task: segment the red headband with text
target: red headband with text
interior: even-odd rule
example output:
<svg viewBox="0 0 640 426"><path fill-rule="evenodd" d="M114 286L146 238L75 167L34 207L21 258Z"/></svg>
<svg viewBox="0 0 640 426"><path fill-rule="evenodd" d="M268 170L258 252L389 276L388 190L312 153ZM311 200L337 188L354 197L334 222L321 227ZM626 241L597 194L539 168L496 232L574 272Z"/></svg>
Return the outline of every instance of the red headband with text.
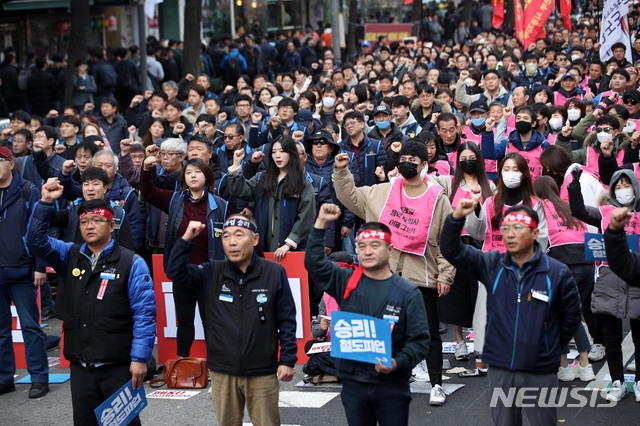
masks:
<svg viewBox="0 0 640 426"><path fill-rule="evenodd" d="M365 239L378 239L386 242L391 244L391 234L383 231L377 230L363 230L358 233L356 239L357 243L358 242Z"/></svg>
<svg viewBox="0 0 640 426"><path fill-rule="evenodd" d="M113 213L106 209L102 209L98 208L96 209L90 210L85 212L81 214L79 218L81 219L89 215L96 215L104 218L110 220L108 221L113 221Z"/></svg>
<svg viewBox="0 0 640 426"><path fill-rule="evenodd" d="M525 213L521 212L513 212L504 217L503 223L510 222L516 222L524 224L528 226L533 229L537 229L538 224L532 217Z"/></svg>

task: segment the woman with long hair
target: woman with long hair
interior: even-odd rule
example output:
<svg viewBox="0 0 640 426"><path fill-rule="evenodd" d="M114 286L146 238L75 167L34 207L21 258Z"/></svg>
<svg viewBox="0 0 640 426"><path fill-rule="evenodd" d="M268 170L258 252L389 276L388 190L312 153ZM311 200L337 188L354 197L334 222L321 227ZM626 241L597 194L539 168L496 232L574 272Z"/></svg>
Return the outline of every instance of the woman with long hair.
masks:
<svg viewBox="0 0 640 426"><path fill-rule="evenodd" d="M149 129L146 134L142 138L142 142L145 147L155 144L159 146L162 142L164 140L164 136L168 130L169 126L167 120L161 117L157 117L152 119L150 124Z"/></svg>
<svg viewBox="0 0 640 426"><path fill-rule="evenodd" d="M594 262L585 260L584 253L584 235L587 230L584 224L572 216L569 204L560 198L560 193L557 183L552 177L542 176L534 181L534 191L541 201L547 219L548 229L549 248L547 255L567 265L578 287L583 305L593 288L594 276ZM577 378L582 381L590 381L596 379L588 357L591 346L584 327L581 322L574 334L574 338L579 354L579 364L574 368L569 366L567 356L569 349L568 344L563 347L561 358L561 364L558 374L559 381L571 381Z"/></svg>
<svg viewBox="0 0 640 426"><path fill-rule="evenodd" d="M509 153L501 161L498 168L498 177L495 194L486 199L481 208L479 215L473 214L469 215L466 228L472 238L483 242L482 250L486 252L497 250L503 253L507 251L503 241L503 237L499 230L505 211L510 207L523 204L533 208L539 216L538 228L539 232L537 240L542 251L546 250L548 242L548 236L547 223L541 203L534 195L531 176L528 163L520 153ZM473 324L475 349L478 354L476 360L477 372L486 372L486 365L482 362L481 357L484 341L484 334L486 322L486 300L487 294L484 285L479 285ZM471 192L477 192L476 188Z"/></svg>
<svg viewBox="0 0 640 426"><path fill-rule="evenodd" d="M479 284L475 278L469 275L465 271L457 269L454 282L448 295L442 297L439 305L440 319L443 323L454 325L456 343L455 356L456 360L465 360L469 358L468 349L462 333L462 327L472 327L478 288ZM483 158L479 147L474 143L467 142L462 144L458 147L456 155L457 163L455 174L451 177L452 181L451 191L449 198L452 206L456 206L459 200L463 198L471 198L471 189L480 188L482 202L492 195L495 185L489 180L485 171ZM473 239L467 231L463 229L462 238L464 243L479 247L481 242Z"/></svg>
<svg viewBox="0 0 640 426"><path fill-rule="evenodd" d="M311 230L315 216L315 198L312 183L305 178L304 170L298 158L299 154L295 141L289 135L281 135L274 140L269 151L264 172L259 172L248 181L242 174L241 165L245 154L244 150L237 150L234 154L234 164L228 168L230 193L238 197L255 201L254 216L257 222L261 248L265 251L275 252L275 258L278 262L290 251L300 251L304 249L306 238ZM251 162L260 163L265 155L258 152L253 154Z"/></svg>
<svg viewBox="0 0 640 426"><path fill-rule="evenodd" d="M189 258L189 264L200 264L212 260L225 260L221 237L222 226L227 215L227 202L214 194L214 176L210 167L198 158L190 159L182 170L180 188L175 191L156 188L153 181L157 160L153 155L145 159L140 178L140 191L146 202L168 214L165 236L165 264L172 247L179 237L184 234L190 221L198 221L206 225L206 232L202 232L193 240L196 246ZM204 325L205 299L204 290L198 290L188 285L177 283L173 287L173 292L177 321L177 356L189 358L191 346L195 337L194 319L196 302L199 306L201 320ZM165 155L173 154L166 151Z"/></svg>

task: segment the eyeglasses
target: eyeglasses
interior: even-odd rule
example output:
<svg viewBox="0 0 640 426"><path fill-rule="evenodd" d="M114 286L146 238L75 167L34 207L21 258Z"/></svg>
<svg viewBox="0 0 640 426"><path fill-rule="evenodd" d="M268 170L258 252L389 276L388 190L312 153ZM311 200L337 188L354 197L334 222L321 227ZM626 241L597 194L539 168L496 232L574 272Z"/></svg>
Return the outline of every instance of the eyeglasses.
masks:
<svg viewBox="0 0 640 426"><path fill-rule="evenodd" d="M161 151L160 150L159 155L162 158L167 158L171 156L175 156L181 154L177 152Z"/></svg>
<svg viewBox="0 0 640 426"><path fill-rule="evenodd" d="M335 113L345 113L346 111L346 109L339 108L341 109L335 109Z"/></svg>
<svg viewBox="0 0 640 426"><path fill-rule="evenodd" d="M565 61L569 59L566 57L559 57L555 59L557 59L557 61Z"/></svg>
<svg viewBox="0 0 640 426"><path fill-rule="evenodd" d="M326 145L329 143L325 140L313 140L312 143L312 145Z"/></svg>
<svg viewBox="0 0 640 426"><path fill-rule="evenodd" d="M85 227L91 225L95 226L101 223L107 223L111 222L111 221L104 219L83 219L79 221L80 225L81 226Z"/></svg>
<svg viewBox="0 0 640 426"><path fill-rule="evenodd" d="M610 127L596 127L596 132L598 133L602 132L611 133L613 129Z"/></svg>
<svg viewBox="0 0 640 426"><path fill-rule="evenodd" d="M345 127L351 127L356 125L360 123L360 122L356 120L352 120L354 121L345 122Z"/></svg>
<svg viewBox="0 0 640 426"><path fill-rule="evenodd" d="M225 133L224 138L226 140L230 140L238 136L240 135L235 134L237 135L226 135Z"/></svg>
<svg viewBox="0 0 640 426"><path fill-rule="evenodd" d="M517 224L509 225L501 225L499 229L502 234L506 234L512 231L519 233L526 229L531 229L526 225L519 223L515 223Z"/></svg>
<svg viewBox="0 0 640 426"><path fill-rule="evenodd" d="M633 105L637 105L638 103L638 101L632 98L628 97L625 97L622 99L623 103Z"/></svg>
<svg viewBox="0 0 640 426"><path fill-rule="evenodd" d="M237 104L236 107L239 108L248 108L252 105L248 104Z"/></svg>
<svg viewBox="0 0 640 426"><path fill-rule="evenodd" d="M13 161L9 158L3 157L0 157L0 162L8 162Z"/></svg>

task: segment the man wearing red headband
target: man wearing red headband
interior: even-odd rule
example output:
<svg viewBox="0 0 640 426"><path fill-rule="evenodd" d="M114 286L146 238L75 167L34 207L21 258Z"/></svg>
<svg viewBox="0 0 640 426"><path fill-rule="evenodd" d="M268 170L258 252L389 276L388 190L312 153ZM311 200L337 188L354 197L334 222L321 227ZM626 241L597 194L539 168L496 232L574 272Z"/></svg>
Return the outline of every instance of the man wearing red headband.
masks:
<svg viewBox="0 0 640 426"><path fill-rule="evenodd" d="M47 231L54 208L53 201L62 194L63 186L57 181L48 181L42 188L42 199L36 205L30 221L28 244L31 251L44 260L62 276L53 315L64 321L64 355L70 362L73 421L75 425L97 424L93 410L131 379L135 389L142 386L147 370L147 363L152 353L156 331L155 327L156 305L149 269L143 259L132 251L120 246L111 236L115 227L114 212L107 200L85 200L78 210L78 218L83 244L67 243L48 236ZM141 424L137 418L131 424Z"/></svg>
<svg viewBox="0 0 640 426"><path fill-rule="evenodd" d="M341 396L349 425L374 424L408 424L409 408L411 398L409 381L413 367L426 356L429 345L429 329L422 295L414 284L390 270L390 260L392 249L390 228L380 222L369 222L364 224L356 236L356 246L360 265L354 270L342 268L328 260L324 248L324 233L329 223L338 219L341 213L338 206L331 204L322 204L306 248L305 266L317 285L337 301L341 311L353 312L390 320L393 324L392 331L392 368L385 367L380 361L377 365L343 359L335 358L335 364L343 384Z"/></svg>
<svg viewBox="0 0 640 426"><path fill-rule="evenodd" d="M483 358L489 366L489 374L493 422L497 425L522 424L522 401L508 405L499 397L524 388L529 389L525 412L531 424L555 424L557 420L556 407L538 407L540 400L557 391L558 383L557 372L560 365L561 348L571 339L580 321L582 309L578 289L567 266L545 255L537 242L539 217L531 207L524 205L513 206L506 211L500 229L508 252L503 254L496 250L486 253L462 243L460 238L466 216L475 210L478 200L476 194L473 199L462 199L446 220L440 243L443 256L456 267L464 268L487 287L487 324Z"/></svg>

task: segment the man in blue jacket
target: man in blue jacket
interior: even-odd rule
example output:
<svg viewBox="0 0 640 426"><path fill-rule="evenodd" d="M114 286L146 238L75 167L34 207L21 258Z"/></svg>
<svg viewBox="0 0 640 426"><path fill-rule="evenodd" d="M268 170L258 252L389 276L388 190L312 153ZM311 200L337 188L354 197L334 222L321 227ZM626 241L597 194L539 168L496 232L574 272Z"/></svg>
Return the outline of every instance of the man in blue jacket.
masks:
<svg viewBox="0 0 640 426"><path fill-rule="evenodd" d="M26 354L27 368L32 380L32 386L29 392L29 398L39 398L48 394L48 367L44 333L40 327L35 285L45 284L46 276L43 262L37 265L32 253L26 248L25 239L28 229L28 218L31 210L39 198L39 190L30 182L25 180L14 169L14 157L9 147L0 147L0 233L2 240L0 247L0 395L15 391L14 379L15 369L15 360L12 337L10 303L14 302L22 330Z"/></svg>
<svg viewBox="0 0 640 426"><path fill-rule="evenodd" d="M94 409L131 379L134 389L142 386L154 345L156 308L153 286L148 267L142 258L113 240L111 234L115 227L114 212L107 200L92 200L84 202L78 210L80 231L85 242L81 244L66 243L48 236L47 229L54 210L53 201L61 196L64 188L57 182L51 181L43 185L41 201L37 203L31 218L28 242L30 249L66 278L60 281L54 313L56 317L64 321L64 355L70 362L73 419L75 425L97 425ZM138 419L130 424L140 424Z"/></svg>
<svg viewBox="0 0 640 426"><path fill-rule="evenodd" d="M447 219L441 235L441 253L456 268L464 268L487 287L487 324L483 360L490 364L489 376L492 393L492 416L495 424L500 425L522 424L522 407L516 402L510 406L497 396L508 395L523 388L534 388L536 396L547 395L558 386L557 371L560 365L561 348L568 343L580 322L581 308L579 292L568 268L563 264L545 255L536 241L538 234L538 214L526 204L512 207L505 212L500 228L508 253L500 254L497 250L485 253L469 245L462 244L460 235L465 223L465 217L475 210L480 195L474 191L473 199L462 199ZM557 420L556 407L540 407L538 398L533 402L533 390L526 394L532 397L526 402L535 406L524 409L531 424L555 424Z"/></svg>

